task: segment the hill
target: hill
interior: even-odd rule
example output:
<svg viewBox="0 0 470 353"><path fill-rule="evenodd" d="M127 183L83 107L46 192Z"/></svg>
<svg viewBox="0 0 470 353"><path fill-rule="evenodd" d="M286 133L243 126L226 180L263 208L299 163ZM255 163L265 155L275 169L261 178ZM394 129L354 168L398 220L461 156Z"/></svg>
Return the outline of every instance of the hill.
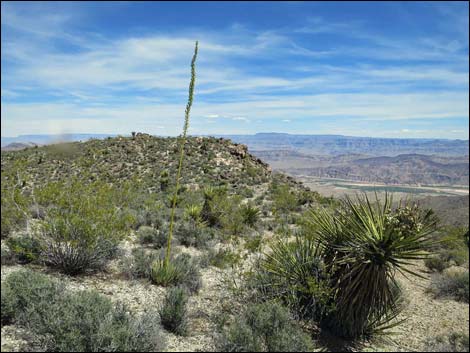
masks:
<svg viewBox="0 0 470 353"><path fill-rule="evenodd" d="M13 142L9 144L1 147L1 150L4 151L10 151L19 150L31 147L37 146L37 144L30 142L26 142L22 143L18 142Z"/></svg>
<svg viewBox="0 0 470 353"><path fill-rule="evenodd" d="M73 176L86 177L92 180L97 178L110 182L123 181L133 178L152 193L158 191L162 172L166 170L171 176L175 173L177 165L177 151L176 138L163 138L155 137L145 134L138 134L134 137L121 137L101 139L92 139L86 142L74 142L49 145L36 148L27 148L23 150L14 152L2 151L2 171L18 160L23 160L26 164L24 171L32 182L39 184L50 181L65 179ZM234 144L227 140L214 138L202 138L194 137L187 140L186 149L188 154L182 175L184 184L197 187L197 184L211 183L215 184L250 185L268 181L271 175L269 166L247 152L246 146ZM87 173L83 174L86 169Z"/></svg>

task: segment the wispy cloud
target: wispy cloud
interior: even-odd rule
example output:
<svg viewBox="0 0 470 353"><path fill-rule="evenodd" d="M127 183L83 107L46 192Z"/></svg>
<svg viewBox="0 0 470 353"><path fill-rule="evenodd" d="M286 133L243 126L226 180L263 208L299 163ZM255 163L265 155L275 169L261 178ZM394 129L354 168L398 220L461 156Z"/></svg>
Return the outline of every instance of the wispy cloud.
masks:
<svg viewBox="0 0 470 353"><path fill-rule="evenodd" d="M18 11L16 7L2 3L2 135L33 132L48 132L57 127L83 132L111 132L122 133L138 129L154 133L177 134L187 93L188 77L188 63L196 37L200 40L193 132L197 132L210 122L213 132L226 132L227 125L235 130L241 122L252 132L286 127L303 131L328 123L332 133L346 121L363 126L362 134L370 134L369 122L405 124L409 121L453 121L454 127L447 129L465 137L468 124L468 32L459 28L469 20L449 6L430 7L441 29L440 33L396 36L371 31L366 19L346 21L333 20L320 16L306 16L305 22L289 28L283 26L259 29L249 25L230 23L216 30L198 27L163 30L138 31L117 35L102 32L92 26L83 31L80 24L88 19L88 15L76 2L68 7L62 3L57 11L33 9ZM392 131L429 134L432 129L413 129L406 126ZM325 38L335 38L333 46Z"/></svg>

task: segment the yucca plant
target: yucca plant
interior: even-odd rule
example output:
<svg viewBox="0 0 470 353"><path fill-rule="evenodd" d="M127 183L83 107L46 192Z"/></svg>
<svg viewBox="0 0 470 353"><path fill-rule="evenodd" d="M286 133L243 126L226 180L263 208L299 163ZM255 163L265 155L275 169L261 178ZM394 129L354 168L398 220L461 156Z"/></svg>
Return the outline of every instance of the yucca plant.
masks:
<svg viewBox="0 0 470 353"><path fill-rule="evenodd" d="M251 205L247 204L248 205L242 205L240 209L241 215L242 215L243 223L251 227L252 227L256 224L259 219L259 213L260 213L259 209Z"/></svg>
<svg viewBox="0 0 470 353"><path fill-rule="evenodd" d="M189 122L190 112L193 101L195 82L196 77L195 66L198 50L198 41L196 41L195 46L194 54L191 63L191 78L189 88L188 101L186 106L185 115L185 119L183 128L183 132L181 136L178 141L179 143L179 161L174 192L172 203L171 213L170 218L169 231L166 254L164 262L165 266L168 266L170 260L171 252L171 244L173 235L174 223L174 219L178 192L179 190L182 166L184 157L184 148L186 141L187 132L189 127Z"/></svg>
<svg viewBox="0 0 470 353"><path fill-rule="evenodd" d="M214 204L215 198L219 195L223 194L225 190L215 188L210 186L204 189L204 203L202 208L201 213L202 220L210 226L216 226L220 225L220 221L221 213L216 208Z"/></svg>
<svg viewBox="0 0 470 353"><path fill-rule="evenodd" d="M320 321L325 314L331 310L333 305L331 299L334 295L333 290L330 286L330 278L320 253L314 241L308 237L297 234L294 241L289 242L280 240L274 242L259 264L259 271L255 278L257 289L263 293L263 297L269 299L280 299L300 317Z"/></svg>
<svg viewBox="0 0 470 353"><path fill-rule="evenodd" d="M191 220L192 220L198 224L202 223L203 222L201 216L202 207L198 205L187 205L185 209L185 217L186 217Z"/></svg>
<svg viewBox="0 0 470 353"><path fill-rule="evenodd" d="M407 204L392 211L392 198L386 193L382 202L377 197L374 203L365 195L354 199L347 197L343 200L338 215L323 209L310 211L307 222L312 238L316 243L332 276L331 285L336 291L335 303L336 309L327 321L329 326L342 336L354 338L390 327L390 323L398 316L401 308L401 292L395 278L395 272L420 276L410 269L411 261L426 258L434 243L430 235L437 229L437 219L431 211L423 211L414 206Z"/></svg>

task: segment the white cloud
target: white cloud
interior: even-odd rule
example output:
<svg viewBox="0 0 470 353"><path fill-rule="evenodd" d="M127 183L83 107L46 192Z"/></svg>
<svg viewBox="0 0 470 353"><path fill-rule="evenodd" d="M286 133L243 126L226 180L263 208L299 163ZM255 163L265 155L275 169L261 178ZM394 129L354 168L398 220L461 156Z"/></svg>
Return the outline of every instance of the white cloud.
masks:
<svg viewBox="0 0 470 353"><path fill-rule="evenodd" d="M245 117L233 117L232 120L236 121L240 121L249 122L251 121Z"/></svg>

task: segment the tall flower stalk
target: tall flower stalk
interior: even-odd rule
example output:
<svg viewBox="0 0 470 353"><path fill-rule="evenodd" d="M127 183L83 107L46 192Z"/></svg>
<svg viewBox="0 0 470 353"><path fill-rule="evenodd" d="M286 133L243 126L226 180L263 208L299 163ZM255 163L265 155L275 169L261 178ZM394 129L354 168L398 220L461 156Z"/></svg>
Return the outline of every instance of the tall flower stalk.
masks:
<svg viewBox="0 0 470 353"><path fill-rule="evenodd" d="M194 54L191 63L191 78L189 88L189 93L188 100L185 111L185 118L183 130L183 133L179 139L179 161L177 173L176 178L176 184L172 201L172 205L170 219L169 229L168 240L165 258L165 266L169 266L168 265L170 259L171 251L171 244L173 235L174 223L174 218L176 207L177 195L179 190L182 166L184 157L184 148L186 141L187 132L189 125L189 120L191 107L193 102L193 98L195 83L196 76L195 67L198 50L198 41L196 41L195 46Z"/></svg>

